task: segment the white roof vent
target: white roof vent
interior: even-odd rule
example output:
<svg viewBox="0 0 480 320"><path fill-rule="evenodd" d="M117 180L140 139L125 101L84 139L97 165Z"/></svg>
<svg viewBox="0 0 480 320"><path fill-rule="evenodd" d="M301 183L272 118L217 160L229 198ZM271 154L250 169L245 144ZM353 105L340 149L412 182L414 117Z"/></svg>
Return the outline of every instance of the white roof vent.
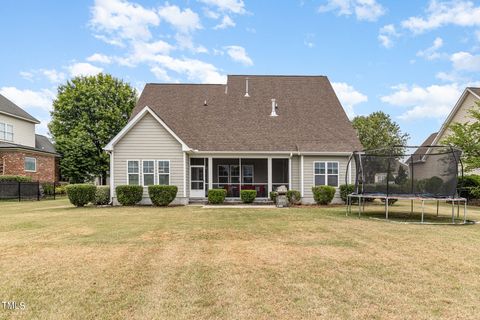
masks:
<svg viewBox="0 0 480 320"><path fill-rule="evenodd" d="M244 97L250 97L248 90L249 91L248 83L249 85L249 79L247 76L246 81L246 87L245 87L246 89Z"/></svg>
<svg viewBox="0 0 480 320"><path fill-rule="evenodd" d="M270 116L275 117L279 115L276 112L277 107L276 100L277 99L271 99L272 105L272 110Z"/></svg>

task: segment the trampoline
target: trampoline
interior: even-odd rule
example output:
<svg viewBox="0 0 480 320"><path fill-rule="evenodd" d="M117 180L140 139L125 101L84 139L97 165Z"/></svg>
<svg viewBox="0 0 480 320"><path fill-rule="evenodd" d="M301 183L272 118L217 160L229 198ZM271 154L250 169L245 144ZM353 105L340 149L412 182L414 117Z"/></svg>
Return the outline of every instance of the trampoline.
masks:
<svg viewBox="0 0 480 320"><path fill-rule="evenodd" d="M450 224L466 224L472 222L467 220L467 199L459 196L457 190L459 175L463 177L463 166L460 158L463 151L452 146L434 145L430 146L396 146L382 149L358 151L352 153L347 166L346 183L350 166L354 165L355 178L354 191L347 195L347 215L352 213L352 207L358 203L358 216L365 212L365 202L379 199L384 202L385 220L389 220L389 202L396 200L411 200L410 216L414 214L414 201L421 201L421 214L420 223L425 223L425 201L436 201L436 214L438 218L441 200L451 205L451 211L452 219ZM460 210L463 206L463 219L460 221ZM457 211L457 218L460 222L455 221L455 207Z"/></svg>

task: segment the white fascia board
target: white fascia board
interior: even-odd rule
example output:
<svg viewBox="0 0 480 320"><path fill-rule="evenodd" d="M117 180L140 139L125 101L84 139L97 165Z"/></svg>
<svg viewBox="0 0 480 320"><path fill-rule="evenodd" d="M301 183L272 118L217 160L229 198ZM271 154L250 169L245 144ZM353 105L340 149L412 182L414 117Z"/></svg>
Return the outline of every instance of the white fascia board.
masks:
<svg viewBox="0 0 480 320"><path fill-rule="evenodd" d="M0 114L2 114L15 118L19 119L32 123L36 124L40 124L40 121L36 120L35 121L31 119L26 118L16 115L3 111L0 111Z"/></svg>
<svg viewBox="0 0 480 320"><path fill-rule="evenodd" d="M152 115L162 126L165 130L171 134L182 146L182 151L189 151L191 150L174 132L164 121L157 116L155 112L154 112L146 105L134 118L129 121L125 127L105 146L104 150L108 151L112 151L115 144L127 133L148 113Z"/></svg>
<svg viewBox="0 0 480 320"><path fill-rule="evenodd" d="M284 154L290 156L291 154L298 155L312 155L335 156L348 156L352 154L352 152L309 152L287 151L207 151L191 150L191 153L200 154L207 154L205 155L212 154Z"/></svg>

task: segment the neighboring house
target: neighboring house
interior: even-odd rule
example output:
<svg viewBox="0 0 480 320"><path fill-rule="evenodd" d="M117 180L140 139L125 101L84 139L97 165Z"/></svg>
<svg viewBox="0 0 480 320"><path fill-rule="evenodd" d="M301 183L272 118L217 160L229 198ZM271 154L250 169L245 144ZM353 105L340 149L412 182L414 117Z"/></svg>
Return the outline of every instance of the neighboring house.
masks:
<svg viewBox="0 0 480 320"><path fill-rule="evenodd" d="M113 202L117 203L114 188L119 185L132 184L146 186L153 184L170 184L178 187L176 203L187 203L192 199L205 199L209 188L226 188L228 198L238 198L241 189L257 189L257 198L268 198L269 192L282 185L301 192L304 203L313 203L312 186L328 184L337 188L346 181L347 163L352 151L362 149L361 144L328 79L323 76L251 76L229 75L226 84L146 84L129 122L105 148L111 158L110 181ZM149 203L147 188L145 188L143 203ZM347 176L348 182L352 179L350 170ZM338 191L335 200L339 201Z"/></svg>
<svg viewBox="0 0 480 320"><path fill-rule="evenodd" d="M415 152L412 159L408 159L407 163L414 162L416 167L425 166L425 169L417 170L423 174L422 176L416 175L418 179L430 177L431 176L430 172L439 171L439 167L445 167L444 161L440 161L442 157L431 157L427 156L433 151L427 146L436 145L442 145L442 141L450 134L451 134L450 125L454 123L465 123L473 120L468 112L480 101L480 88L472 87L467 87L464 91L441 127L439 131L428 136L427 138ZM475 170L472 173L480 174L480 170Z"/></svg>
<svg viewBox="0 0 480 320"><path fill-rule="evenodd" d="M49 182L58 181L58 156L54 147L46 136L35 134L35 125L41 123L25 111L0 94L0 175L17 175L30 176L34 180Z"/></svg>

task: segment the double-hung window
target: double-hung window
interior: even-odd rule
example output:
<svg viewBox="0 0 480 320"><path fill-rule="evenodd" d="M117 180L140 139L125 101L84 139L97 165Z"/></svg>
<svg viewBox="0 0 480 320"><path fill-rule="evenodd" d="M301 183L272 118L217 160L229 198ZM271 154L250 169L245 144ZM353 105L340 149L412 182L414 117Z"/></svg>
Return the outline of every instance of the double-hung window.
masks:
<svg viewBox="0 0 480 320"><path fill-rule="evenodd" d="M32 172L36 172L36 158L30 157L25 157L24 162L24 167L25 171Z"/></svg>
<svg viewBox="0 0 480 320"><path fill-rule="evenodd" d="M9 124L4 123L0 123L0 140L11 141L13 141L13 126Z"/></svg>
<svg viewBox="0 0 480 320"><path fill-rule="evenodd" d="M233 184L239 184L240 182L240 170L239 165L230 165L230 183Z"/></svg>
<svg viewBox="0 0 480 320"><path fill-rule="evenodd" d="M170 161L166 160L159 160L158 163L158 184L163 185L169 185L170 183L170 178L169 180L170 174Z"/></svg>
<svg viewBox="0 0 480 320"><path fill-rule="evenodd" d="M131 160L127 162L127 175L128 181L127 181L129 185L139 185L140 183L140 177L139 179L140 173L140 168L139 163L141 163L137 160Z"/></svg>
<svg viewBox="0 0 480 320"><path fill-rule="evenodd" d="M144 160L142 164L143 182L143 186L147 186L152 185L155 183L155 161L151 160Z"/></svg>
<svg viewBox="0 0 480 320"><path fill-rule="evenodd" d="M228 184L229 182L229 165L218 165L218 180L220 184Z"/></svg>
<svg viewBox="0 0 480 320"><path fill-rule="evenodd" d="M242 168L242 183L245 184L253 184L254 170L254 166L252 165L243 165Z"/></svg>
<svg viewBox="0 0 480 320"><path fill-rule="evenodd" d="M316 186L321 185L326 185L336 187L338 187L339 179L339 162L322 162L318 161L314 163L314 183Z"/></svg>

